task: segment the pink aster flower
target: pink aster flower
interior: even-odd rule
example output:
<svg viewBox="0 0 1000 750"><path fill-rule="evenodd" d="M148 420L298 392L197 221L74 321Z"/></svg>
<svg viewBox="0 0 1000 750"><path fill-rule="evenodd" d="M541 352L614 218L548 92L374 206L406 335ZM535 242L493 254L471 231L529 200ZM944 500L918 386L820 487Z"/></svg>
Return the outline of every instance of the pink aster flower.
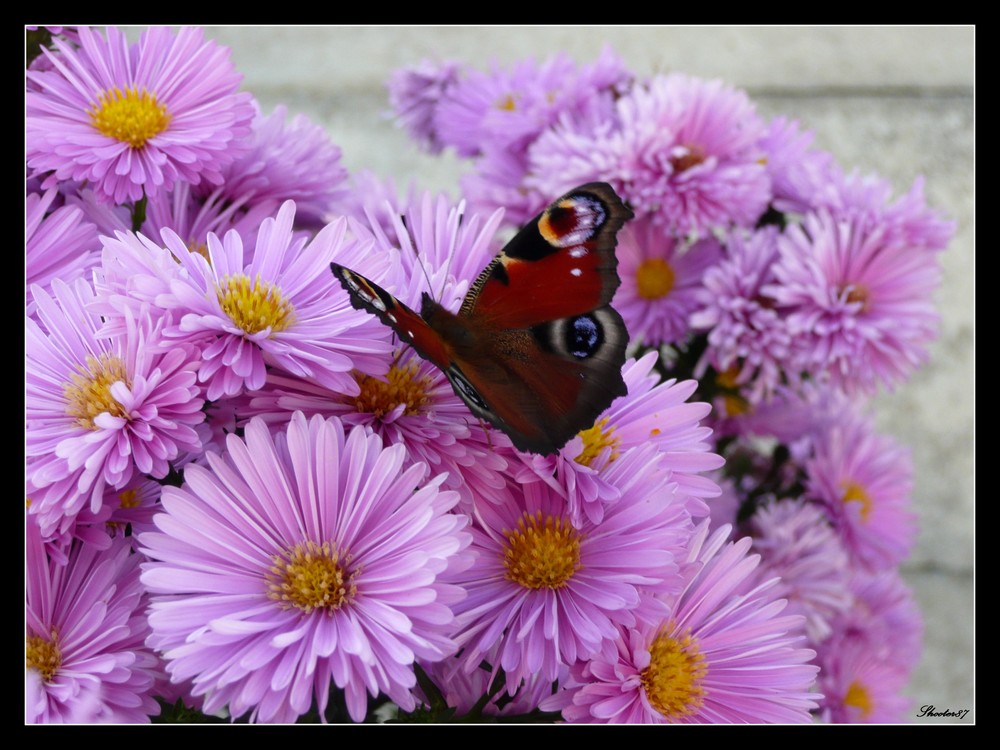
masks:
<svg viewBox="0 0 1000 750"><path fill-rule="evenodd" d="M224 181L218 198L224 205L234 201L259 211L256 207L266 203L272 213L286 200L295 200L298 221L319 222L329 214L333 205L347 194L344 183L349 175L341 163L341 149L332 142L324 129L300 113L287 122L287 108L280 104L269 117L257 112L247 151L222 170ZM209 193L205 188L198 193Z"/></svg>
<svg viewBox="0 0 1000 750"><path fill-rule="evenodd" d="M771 179L773 195L772 205L777 211L803 214L816 207L817 197L835 166L832 155L827 152L810 148L814 135L812 131L800 133L797 121L790 121L784 117L777 117L772 120L760 141L760 145L765 154L767 171Z"/></svg>
<svg viewBox="0 0 1000 750"><path fill-rule="evenodd" d="M58 278L68 282L82 277L87 269L97 264L100 256L96 251L100 246L96 228L84 218L80 208L64 205L49 211L57 194L57 189L51 189L43 195L32 193L26 196L25 217L25 241L26 311L28 315L34 315L35 305L30 287L37 285L49 292L51 280Z"/></svg>
<svg viewBox="0 0 1000 750"><path fill-rule="evenodd" d="M774 307L774 301L762 292L763 287L774 280L772 268L778 257L776 242L778 233L775 227L765 227L748 236L733 231L727 242L727 258L705 272L702 287L698 292L700 307L690 316L690 325L697 330L708 331L708 344L703 365L710 364L718 373L727 373L733 385L739 387L741 395L754 404L769 399L789 375L791 334L787 320Z"/></svg>
<svg viewBox="0 0 1000 750"><path fill-rule="evenodd" d="M729 530L722 528L706 540L707 523L701 527L692 542L687 560L695 574L673 604L669 617L621 630L614 649L573 666L567 688L542 704L542 709L559 709L568 723L807 723L818 696L810 691L818 668L806 663L815 653L799 647L801 618L781 614L785 602L775 597L772 581L750 589L746 584L759 558L748 554L750 538L723 545Z"/></svg>
<svg viewBox="0 0 1000 750"><path fill-rule="evenodd" d="M245 263L242 239L232 230L221 240L212 233L208 238L208 259L189 250L175 233L163 231L164 243L181 265L169 282L169 293L156 295L153 303L170 313L173 323L164 328L166 338L198 345L203 359L198 380L207 383L207 399L238 395L243 389L256 390L264 386L267 364L296 376L311 378L328 389L356 395L360 388L350 372L354 369L377 373L384 365L384 355L390 350L388 330L369 314L352 309L345 293L338 293L328 267L333 260L380 280L390 260L386 255L370 253L370 244L345 241L346 220L340 219L325 227L310 242L292 232L296 206L290 200L272 217L261 224L252 258ZM163 280L154 276L149 283L158 290ZM119 241L134 245L137 240L119 237Z"/></svg>
<svg viewBox="0 0 1000 750"><path fill-rule="evenodd" d="M29 510L38 516L44 536L69 530L77 513L87 504L94 513L102 506L105 489L121 489L137 472L159 478L169 473L170 463L184 451L198 450L201 445L194 427L203 420L203 397L196 381L197 360L191 347L179 345L161 349L161 330L146 316L136 319L126 310L122 335L98 336L101 318L90 309L95 299L93 289L82 279L72 286L53 280L54 300L36 286L34 292L40 323L27 319L26 410L26 448L29 482L37 489Z"/></svg>
<svg viewBox="0 0 1000 750"><path fill-rule="evenodd" d="M423 148L433 154L441 153L445 145L440 138L434 125L436 110L447 91L460 81L461 64L453 61L434 62L425 60L417 65L398 69L390 77L387 84L389 101L401 127Z"/></svg>
<svg viewBox="0 0 1000 750"><path fill-rule="evenodd" d="M146 208L146 218L139 231L145 237L160 237L165 228L179 236L190 252L196 252L207 257L207 237L210 232L220 236L231 230L237 231L247 246L253 246L258 228L263 221L276 213L280 203L272 201L249 204L251 194L232 200L224 195L224 188L216 188L204 196L195 195L190 184L180 181L169 191L161 191L149 199ZM109 238L132 231L132 217L125 208L102 203L93 190L85 189L70 201L84 210L84 215L98 227L99 232Z"/></svg>
<svg viewBox="0 0 1000 750"><path fill-rule="evenodd" d="M346 437L340 421L296 416L285 431L272 436L262 421L251 421L244 440L230 436L225 455L208 454L208 468L192 464L186 470L184 488L164 487L157 531L143 534L139 542L152 562L144 565L142 580L152 594L150 645L164 653L173 682L193 681L193 696L205 696L204 711L212 714L226 705L234 718L250 712L252 721L292 722L315 702L324 714L332 682L345 691L350 717L360 722L367 712L367 694L384 693L406 711L415 708L413 662L418 659L433 662L454 652L452 608L462 592L441 580L469 544L465 517L450 512L458 495L440 489L441 477L428 481L426 465L403 466L403 447L384 448L380 439L359 428Z"/></svg>
<svg viewBox="0 0 1000 750"><path fill-rule="evenodd" d="M850 640L846 642L838 642L836 651L824 649L825 658L819 660L821 669L817 685L822 695L819 716L824 723L899 723L907 720L912 701L902 694L908 676L881 658L879 652L890 647L888 642L874 648L868 641Z"/></svg>
<svg viewBox="0 0 1000 750"><path fill-rule="evenodd" d="M780 579L775 594L788 600L787 614L804 615L806 632L812 643L818 643L832 633L831 621L848 610L853 600L849 586L852 570L847 553L821 506L801 501L769 502L756 510L749 523L753 541L753 551L761 556L762 562L756 574L756 580L763 581L776 577Z"/></svg>
<svg viewBox="0 0 1000 750"><path fill-rule="evenodd" d="M443 143L454 146L461 156L477 156L488 144L517 151L522 150L547 127L562 116L575 117L604 106L609 111L615 87L629 81L630 76L621 61L610 48L605 48L596 63L579 68L568 55L558 54L540 64L531 59L520 61L508 70L495 65L489 74L470 70L462 80L447 88L435 113L435 129Z"/></svg>
<svg viewBox="0 0 1000 750"><path fill-rule="evenodd" d="M617 255L619 261L618 272L622 283L615 296L614 304L626 323L632 342L641 341L644 345L652 347L685 341L691 330L688 318L699 308L703 275L722 260L722 248L716 239L708 238L689 245L662 232L648 216L627 223L620 234Z"/></svg>
<svg viewBox="0 0 1000 750"><path fill-rule="evenodd" d="M618 625L633 627L641 615L653 616L663 608L650 596L674 592L679 582L677 561L682 555L693 527L687 507L670 481L670 474L658 467L652 446L628 452L607 469L608 481L618 487L620 498L607 508L599 524L585 517L574 523L564 498L542 483L525 484L513 502L502 505L477 503L473 550L478 554L475 564L455 579L469 594L459 608L459 638L466 670L475 669L483 659L505 672L508 692L514 694L523 680L537 676L553 682L564 667L604 649L616 639Z"/></svg>
<svg viewBox="0 0 1000 750"><path fill-rule="evenodd" d="M876 434L870 421L848 414L818 439L814 457L806 462L807 494L824 504L835 528L852 558L871 570L885 569L899 564L908 554L913 544L916 529L915 516L911 508L912 468L909 451L887 436Z"/></svg>
<svg viewBox="0 0 1000 750"><path fill-rule="evenodd" d="M856 571L849 588L854 600L850 608L833 621L833 634L819 645L814 663L820 666L819 686L823 696L820 706L820 717L827 723L892 723L909 721L913 715L912 702L903 692L921 655L923 622L912 593L901 580L897 568L874 572Z"/></svg>
<svg viewBox="0 0 1000 750"><path fill-rule="evenodd" d="M53 172L54 178L91 182L103 200L119 204L170 189L176 181L222 183L222 168L237 156L241 139L248 137L253 113L250 94L237 92L241 77L234 71L226 49L204 40L200 29L182 29L176 37L168 27L147 29L137 45L129 45L122 31L108 27L107 39L85 27L79 27L80 45L78 49L56 38L57 54L44 51L55 70L26 73L35 88L26 94L26 153L29 168L42 172Z"/></svg>
<svg viewBox="0 0 1000 750"><path fill-rule="evenodd" d="M270 424L285 424L297 410L310 415L337 416L350 428L366 428L380 436L387 445L405 446L408 462L425 462L432 471L445 473L443 487L460 493L462 510L471 511L473 498L499 503L509 500L506 471L509 465L502 450L512 448L508 437L496 431L487 432L471 414L441 370L409 349L392 359L384 379L355 372L360 391L357 397L336 393L309 381L270 373L263 389L252 394L246 406L239 410L241 419L260 417Z"/></svg>
<svg viewBox="0 0 1000 750"><path fill-rule="evenodd" d="M600 123L588 122L583 128L562 124L543 133L531 149L530 177L526 179L526 186L556 195L568 184L578 184L597 179L609 181L639 216L650 214L666 233L681 236L707 234L711 229L753 225L764 212L771 198L770 182L758 143L765 129L746 93L726 86L719 80L706 81L676 73L655 78L645 86L637 86L616 101L615 116Z"/></svg>
<svg viewBox="0 0 1000 750"><path fill-rule="evenodd" d="M656 447L656 463L668 472L692 514L699 517L709 514L703 499L719 495L719 487L704 474L720 467L724 459L710 451L711 429L700 424L710 411L709 404L687 401L697 387L696 381L663 381L653 370L658 356L652 351L638 360L629 360L623 367L622 374L628 394L615 400L599 417L592 428L584 430L552 457L518 453L523 467L513 473L519 483L542 481L567 498L571 517L578 521L583 514L593 522L600 522L605 508L616 500L618 490L605 473L607 469L631 450L648 445Z"/></svg>
<svg viewBox="0 0 1000 750"><path fill-rule="evenodd" d="M851 391L874 392L880 383L890 387L907 378L928 356L927 345L935 337L938 318L931 299L941 277L934 255L891 240L888 224L869 228L870 220L860 213L847 220L822 210L807 217L803 226L791 226L778 238L779 260L772 268L776 281L763 287L761 292L775 300L775 306L787 319L794 364L801 370L819 377L828 377L840 388Z"/></svg>
<svg viewBox="0 0 1000 750"><path fill-rule="evenodd" d="M150 693L157 675L158 660L143 643L150 630L144 614L146 601L139 577L139 556L131 554L129 543L119 538L104 550L78 543L73 546L64 565L48 560L38 526L29 517L26 529L26 654L25 719L26 723L147 723L160 709Z"/></svg>

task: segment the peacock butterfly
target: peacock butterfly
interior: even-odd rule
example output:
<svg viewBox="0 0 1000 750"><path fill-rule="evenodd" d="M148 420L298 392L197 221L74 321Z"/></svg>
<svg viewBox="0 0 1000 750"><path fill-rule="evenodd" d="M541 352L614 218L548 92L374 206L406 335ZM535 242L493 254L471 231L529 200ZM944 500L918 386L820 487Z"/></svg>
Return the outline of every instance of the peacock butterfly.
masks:
<svg viewBox="0 0 1000 750"><path fill-rule="evenodd" d="M615 251L618 230L634 215L607 183L588 183L566 193L522 228L474 281L456 316L424 293L419 315L377 285L345 267L331 263L331 270L349 294L352 307L372 313L425 358L443 370L457 394L474 414L504 431L518 449L543 454L554 453L582 429L589 428L614 399L627 393L621 374L628 338L626 325L610 303L619 284Z"/></svg>

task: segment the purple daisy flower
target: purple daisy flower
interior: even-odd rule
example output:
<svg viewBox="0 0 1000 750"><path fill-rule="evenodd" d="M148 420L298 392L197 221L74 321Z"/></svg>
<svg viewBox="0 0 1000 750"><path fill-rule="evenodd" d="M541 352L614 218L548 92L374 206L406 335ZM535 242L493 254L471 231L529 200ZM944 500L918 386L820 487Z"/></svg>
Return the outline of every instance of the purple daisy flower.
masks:
<svg viewBox="0 0 1000 750"><path fill-rule="evenodd" d="M690 324L695 330L708 331L708 344L703 365L710 364L718 373L726 373L743 396L754 404L769 399L786 377L786 369L789 365L791 336L786 318L774 309L774 301L762 292L763 287L774 280L772 267L778 256L776 244L778 233L775 227L766 227L747 236L733 231L727 242L727 258L706 271L698 295L699 308L690 316Z"/></svg>
<svg viewBox="0 0 1000 750"><path fill-rule="evenodd" d="M426 59L417 65L398 69L391 75L387 84L389 101L401 127L425 150L433 154L441 153L445 145L438 135L435 125L435 114L441 100L449 89L455 86L460 80L461 64L453 61L432 62Z"/></svg>
<svg viewBox="0 0 1000 750"><path fill-rule="evenodd" d="M252 258L245 264L243 243L237 232L229 231L222 240L211 233L208 238L209 260L188 250L177 235L164 230L162 238L181 266L169 281L169 294L157 294L153 302L171 314L173 323L165 327L164 336L178 342L189 342L201 348L202 361L198 379L206 384L209 401L263 387L268 364L297 376L310 378L332 390L355 395L360 390L350 371L379 372L390 349L388 330L374 317L351 308L346 293L338 293L328 267L333 260L380 281L390 260L385 254L371 253L369 244L345 240L346 220L340 219L325 227L310 242L292 232L296 204L289 201L272 217L261 224ZM157 289L163 280L153 277L152 286Z"/></svg>
<svg viewBox="0 0 1000 750"><path fill-rule="evenodd" d="M25 722L32 723L145 723L160 710L150 693L157 675L158 660L143 643L150 631L144 613L146 601L139 577L139 556L131 554L130 545L123 539L116 540L104 551L78 542L72 547L65 565L48 560L38 525L29 517L26 528L26 655Z"/></svg>
<svg viewBox="0 0 1000 750"><path fill-rule="evenodd" d="M254 419L246 429L246 441L230 436L225 455L208 454L208 468L195 465L186 468L184 488L164 487L161 514L154 519L160 531L143 534L139 543L152 562L143 566L142 580L152 595L150 645L163 652L173 681L193 680L193 696L205 696L204 711L212 714L226 705L234 718L250 712L252 721L291 722L309 709L314 699L323 715L332 682L344 690L351 718L360 722L367 712L367 694L385 693L406 711L415 709L413 661L437 661L454 652L452 607L462 591L441 581L451 566L459 563L469 542L465 517L450 512L458 495L440 489L441 477L428 481L426 465L403 466L403 447L383 448L381 439L358 428L345 437L341 422L315 417L308 422L300 413L290 421L287 433L271 435L262 421Z"/></svg>
<svg viewBox="0 0 1000 750"><path fill-rule="evenodd" d="M754 551L762 557L755 580L764 581L776 577L781 579L774 594L788 600L787 614L804 615L806 633L812 643L817 643L832 634L831 620L847 611L853 600L849 585L852 571L847 553L822 508L817 504L791 500L768 503L757 509L749 522Z"/></svg>
<svg viewBox="0 0 1000 750"><path fill-rule="evenodd" d="M626 223L621 233L617 250L618 270L622 283L614 298L614 304L626 323L632 341L641 341L644 345L652 347L684 341L690 332L689 316L699 307L703 275L722 260L722 247L716 239L708 238L688 245L672 237L666 237L648 216Z"/></svg>
<svg viewBox="0 0 1000 750"><path fill-rule="evenodd" d="M80 45L77 49L58 39L53 41L60 53L44 52L56 70L26 73L29 80L38 90L26 94L26 151L28 167L39 172L52 172L56 180L70 179L92 183L102 200L119 204L170 189L176 181L222 183L222 169L240 152L239 142L249 136L253 110L250 94L236 92L242 78L233 69L226 49L204 40L201 29L182 29L176 36L165 26L145 30L138 44L130 47L122 31L109 27L106 40L86 27L79 27Z"/></svg>
<svg viewBox="0 0 1000 750"><path fill-rule="evenodd" d="M544 699L551 695L553 682L537 674L532 676L521 685L513 696L502 690L496 689L495 680L497 675L483 664L470 671L463 669L463 660L458 656L425 666L425 671L433 684L437 687L447 706L454 708L456 717L465 717L469 720L481 717L515 716L529 713L537 708ZM492 698L483 703L483 697L493 692ZM428 700L421 690L422 701L427 704Z"/></svg>
<svg viewBox="0 0 1000 750"><path fill-rule="evenodd" d="M225 188L215 188L208 196L199 197L193 194L192 185L180 181L169 191L162 191L149 199L146 209L146 218L140 229L140 234L146 237L161 237L165 228L179 236L190 252L196 252L208 258L207 237L210 232L220 236L231 230L237 231L243 240L245 246L253 246L258 228L263 221L276 213L279 203L272 201L248 204L252 196L248 194L234 200L223 195ZM99 232L109 238L132 231L132 220L129 212L124 208L101 203L94 191L85 189L71 201L83 210L86 217L97 225Z"/></svg>
<svg viewBox="0 0 1000 750"><path fill-rule="evenodd" d="M99 262L100 243L95 226L86 220L80 208L64 205L49 211L58 193L56 189L51 189L43 195L32 193L27 195L25 210L25 243L26 313L32 317L36 308L31 291L32 286L37 285L49 292L52 279L58 278L68 282L83 277L85 271Z"/></svg>
<svg viewBox="0 0 1000 750"><path fill-rule="evenodd" d="M912 466L909 451L887 436L877 434L870 422L849 413L818 438L814 457L806 462L807 494L823 503L836 530L853 559L872 571L897 566L908 554L914 542L917 521L911 508Z"/></svg>
<svg viewBox="0 0 1000 750"><path fill-rule="evenodd" d="M775 597L772 582L748 590L747 582L759 558L748 554L750 538L722 545L730 530L723 528L706 540L707 524L693 538L688 559L696 573L664 619L621 630L614 649L572 667L567 689L542 704L544 710L560 709L567 722L615 723L807 723L818 696L810 691L818 668L807 663L815 652L798 647L801 618L780 614L785 603Z"/></svg>
<svg viewBox="0 0 1000 750"><path fill-rule="evenodd" d="M816 207L817 195L835 167L832 155L827 152L809 148L815 134L811 131L800 133L797 121L790 121L784 117L778 117L772 120L759 144L765 154L767 170L771 179L773 195L772 207L781 212L804 214Z"/></svg>
<svg viewBox="0 0 1000 750"><path fill-rule="evenodd" d="M310 415L336 416L351 428L363 427L379 435L387 445L404 445L409 462L424 462L434 472L445 472L443 487L460 493L462 510L471 511L474 498L500 504L509 500L506 472L508 464L503 451L512 447L508 437L500 432L486 432L474 419L441 370L408 349L394 358L384 379L355 372L360 391L357 397L336 393L309 381L270 374L263 389L252 394L247 405L240 409L241 421L257 416L270 424L285 424L297 410Z"/></svg>
<svg viewBox="0 0 1000 750"><path fill-rule="evenodd" d="M868 229L870 222L863 214L844 220L824 210L807 216L803 226L791 226L777 239L780 259L772 268L777 283L763 285L762 293L775 300L776 309L785 316L792 338L792 358L798 368L816 376L830 377L839 388L852 391L874 392L880 383L891 386L906 379L920 363L928 359L927 345L935 337L938 318L931 299L941 277L934 255L891 240L887 224Z"/></svg>
<svg viewBox="0 0 1000 750"><path fill-rule="evenodd" d="M37 489L29 510L38 517L45 536L69 530L77 513L88 503L94 513L102 506L105 488L122 489L136 472L159 478L169 473L170 463L183 452L201 449L194 426L203 421L203 397L196 381L197 360L191 347L180 345L162 349L160 329L146 316L137 320L126 310L122 335L99 337L100 317L90 309L95 298L92 288L82 279L72 286L53 280L54 300L37 286L34 290L41 325L27 318L26 409L26 450L29 482Z"/></svg>
<svg viewBox="0 0 1000 750"><path fill-rule="evenodd" d="M287 108L280 104L269 117L258 113L253 123L253 133L249 141L250 149L222 170L224 182L217 200L225 204L232 202L246 203L251 209L265 203L272 214L286 199L295 201L298 221L318 223L330 213L332 206L347 194L344 183L349 175L341 163L341 149L332 142L324 129L300 114L287 121Z"/></svg>
<svg viewBox="0 0 1000 750"><path fill-rule="evenodd" d="M569 55L559 54L540 64L531 59L521 61L507 71L496 65L489 74L470 70L462 80L447 88L436 111L435 129L443 143L454 146L460 156L478 156L487 144L521 152L545 129L562 116L573 117L601 109L609 112L615 88L628 82L631 76L615 53L607 46L593 65L578 68Z"/></svg>
<svg viewBox="0 0 1000 750"><path fill-rule="evenodd" d="M599 523L607 505L616 501L617 489L605 474L607 468L631 450L647 445L655 446L657 465L667 470L693 516L709 515L703 498L718 496L719 489L715 482L701 474L717 469L723 464L723 459L710 451L711 429L700 424L710 411L709 404L687 401L697 387L696 381L661 381L653 369L657 359L656 352L649 352L638 361L630 360L623 365L622 376L627 388L627 395L616 399L591 428L582 431L553 456L517 453L524 468L513 473L518 483L542 481L567 498L571 517L578 522L584 514L592 522Z"/></svg>
<svg viewBox="0 0 1000 750"><path fill-rule="evenodd" d="M824 723L898 723L906 721L912 702L900 692L906 686L907 675L886 662L879 653L892 647L889 641L876 647L864 640L838 641L836 650L823 649L824 658L818 659L821 670L818 680L818 687L822 695L819 716Z"/></svg>
<svg viewBox="0 0 1000 750"><path fill-rule="evenodd" d="M758 143L765 129L746 93L726 86L720 80L706 81L676 73L655 78L647 86L637 86L617 100L615 116L599 124L591 122L582 128L569 126L564 122L542 134L531 148L531 167L525 184L544 193L557 194L567 185L602 179L610 182L639 216L649 213L668 235L704 235L714 228L727 228L733 225L752 226L766 209L771 197L770 182Z"/></svg>
<svg viewBox="0 0 1000 750"><path fill-rule="evenodd" d="M626 453L606 470L608 482L619 488L620 498L606 509L600 524L583 518L574 523L562 496L542 483L525 484L513 502L502 505L476 503L473 550L478 554L475 564L455 579L469 594L458 610L463 659L467 670L475 669L484 659L505 672L508 692L514 695L521 682L535 677L555 681L565 666L593 655L616 639L618 625L634 626L641 615L654 616L663 609L651 595L672 593L680 582L676 559L682 557L693 526L686 505L670 481L670 474L658 468L655 449L649 446Z"/></svg>

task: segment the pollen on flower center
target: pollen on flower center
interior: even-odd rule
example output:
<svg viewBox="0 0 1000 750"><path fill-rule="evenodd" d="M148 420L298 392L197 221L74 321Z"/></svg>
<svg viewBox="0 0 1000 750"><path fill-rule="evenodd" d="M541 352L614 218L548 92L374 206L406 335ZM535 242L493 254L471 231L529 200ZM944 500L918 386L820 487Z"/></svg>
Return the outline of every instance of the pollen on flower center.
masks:
<svg viewBox="0 0 1000 750"><path fill-rule="evenodd" d="M679 173L698 165L704 162L706 158L705 150L700 146L696 144L685 146L680 149L681 153L669 159L675 172Z"/></svg>
<svg viewBox="0 0 1000 750"><path fill-rule="evenodd" d="M697 713L703 703L706 692L702 685L708 669L695 639L688 633L679 638L669 633L669 625L650 645L650 664L640 675L641 683L651 705L670 721Z"/></svg>
<svg viewBox="0 0 1000 750"><path fill-rule="evenodd" d="M106 412L116 417L128 419L129 415L125 409L110 393L111 386L120 381L124 382L127 388L131 388L132 384L128 375L125 364L119 357L109 354L102 354L98 359L88 354L85 365L78 365L79 372L70 376L70 382L64 384L64 394L67 400L66 414L75 418L80 426L86 429L97 429L94 420L98 415Z"/></svg>
<svg viewBox="0 0 1000 750"><path fill-rule="evenodd" d="M218 288L218 299L223 311L236 325L248 334L255 334L269 328L273 334L285 330L295 322L294 308L289 301L283 299L280 288L276 285L261 281L258 275L253 282L244 274L224 277Z"/></svg>
<svg viewBox="0 0 1000 750"><path fill-rule="evenodd" d="M640 265L636 274L638 293L641 298L648 300L656 300L668 295L673 289L675 282L675 274L668 262L660 258L645 259Z"/></svg>
<svg viewBox="0 0 1000 750"><path fill-rule="evenodd" d="M45 682L51 682L55 674L61 666L61 653L56 632L52 631L51 640L37 635L26 636L26 664L27 668L33 669L40 673Z"/></svg>
<svg viewBox="0 0 1000 750"><path fill-rule="evenodd" d="M123 91L117 87L98 95L99 104L94 105L89 112L93 126L103 134L129 144L134 149L142 148L149 139L166 130L171 120L166 107L157 103L156 96L143 89L140 93L136 88L130 88Z"/></svg>
<svg viewBox="0 0 1000 750"><path fill-rule="evenodd" d="M868 290L859 285L852 285L846 296L846 301L850 303L860 303L860 311L863 312L867 310L870 296Z"/></svg>
<svg viewBox="0 0 1000 750"><path fill-rule="evenodd" d="M519 519L517 529L513 531L504 530L507 542L504 560L507 579L530 589L561 589L580 568L580 533L567 521L549 516L543 517L542 511L533 516L526 513Z"/></svg>
<svg viewBox="0 0 1000 750"><path fill-rule="evenodd" d="M294 548L272 557L273 564L268 573L268 597L280 602L284 608L298 608L307 614L318 609L331 614L353 600L357 592L355 578L357 571L348 570L350 555L341 555L332 542L328 541L321 545L311 541L298 543Z"/></svg>
<svg viewBox="0 0 1000 750"><path fill-rule="evenodd" d="M134 508L139 506L138 489L132 488L120 492L118 496L120 505L121 508L125 509Z"/></svg>
<svg viewBox="0 0 1000 750"><path fill-rule="evenodd" d="M377 418L391 412L401 404L405 404L404 414L409 415L419 414L430 401L428 391L431 385L431 379L428 375L417 377L418 364L414 361L404 366L393 365L387 375L387 382L361 373L356 373L355 377L362 391L355 399L355 407L360 412L374 414Z"/></svg>
<svg viewBox="0 0 1000 750"><path fill-rule="evenodd" d="M506 111L512 111L516 109L516 102L514 97L512 94L508 94L496 104L498 109Z"/></svg>
<svg viewBox="0 0 1000 750"><path fill-rule="evenodd" d="M611 448L608 464L619 457L618 447L621 441L619 437L614 434L614 426L608 426L609 418L605 417L597 422L593 427L578 432L583 441L583 451L575 458L576 462L589 467L605 448Z"/></svg>
<svg viewBox="0 0 1000 750"><path fill-rule="evenodd" d="M844 701L845 705L851 706L860 710L862 717L867 717L873 711L873 705L870 693L862 684L855 680L850 685L845 696Z"/></svg>
<svg viewBox="0 0 1000 750"><path fill-rule="evenodd" d="M840 484L843 491L842 501L845 503L850 502L857 502L861 504L860 511L862 520L867 521L873 506L873 500L862 485L852 481L845 481Z"/></svg>

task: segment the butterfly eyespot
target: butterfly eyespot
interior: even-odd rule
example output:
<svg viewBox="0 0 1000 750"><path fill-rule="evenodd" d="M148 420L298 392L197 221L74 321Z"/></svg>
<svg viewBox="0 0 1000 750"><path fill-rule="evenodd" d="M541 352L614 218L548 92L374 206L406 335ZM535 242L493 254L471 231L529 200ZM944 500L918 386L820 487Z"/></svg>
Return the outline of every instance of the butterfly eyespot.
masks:
<svg viewBox="0 0 1000 750"><path fill-rule="evenodd" d="M471 384L458 368L453 366L446 373L453 386L463 400L476 412L490 412L490 408L478 392Z"/></svg>
<svg viewBox="0 0 1000 750"><path fill-rule="evenodd" d="M601 327L594 317L588 314L573 318L565 328L565 341L566 349L574 356L581 359L590 357L600 349L603 338L603 332Z"/></svg>

